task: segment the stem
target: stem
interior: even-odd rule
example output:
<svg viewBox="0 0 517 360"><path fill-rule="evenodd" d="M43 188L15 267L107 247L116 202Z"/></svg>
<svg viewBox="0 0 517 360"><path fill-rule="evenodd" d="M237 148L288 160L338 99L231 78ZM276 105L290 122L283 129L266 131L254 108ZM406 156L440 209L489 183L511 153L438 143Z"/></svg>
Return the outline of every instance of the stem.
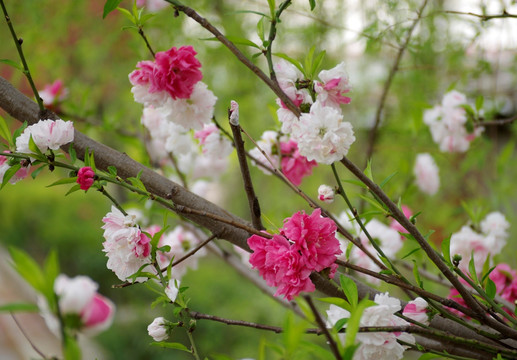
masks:
<svg viewBox="0 0 517 360"><path fill-rule="evenodd" d="M138 28L138 32L140 36L141 36L145 43L153 58L155 58L155 53L152 48L143 30L143 26L141 24Z"/></svg>
<svg viewBox="0 0 517 360"><path fill-rule="evenodd" d="M36 347L36 346L31 340L18 321L13 312L10 312L12 318L21 332L22 334L29 343L35 352L37 353L45 360L49 359L43 352Z"/></svg>
<svg viewBox="0 0 517 360"><path fill-rule="evenodd" d="M3 0L0 0L0 4L4 13L6 21L11 33L12 37L14 41L21 61L23 66L23 72L27 79L35 96L38 105L41 112L43 112L45 109L42 99L41 99L34 83L27 63L23 52L22 47L23 39L17 37L14 27L9 16Z"/></svg>
<svg viewBox="0 0 517 360"><path fill-rule="evenodd" d="M242 139L241 133L242 129L240 125L233 125L230 121L230 125L233 133L234 142L238 157L239 164L249 207L253 226L258 230L263 230L264 227L261 221L261 211L258 199L255 193L246 158L244 147L244 142Z"/></svg>
<svg viewBox="0 0 517 360"><path fill-rule="evenodd" d="M125 216L129 215L127 213L113 196L112 196L105 190L104 186L102 186L97 190L100 192L105 196L114 204L117 209L121 211L124 216Z"/></svg>
<svg viewBox="0 0 517 360"><path fill-rule="evenodd" d="M202 248L210 242L217 237L215 234L209 237L201 243L195 248L181 258L177 260L172 263L171 267L173 267L179 264L185 260L192 256L196 253ZM167 267L160 269L160 272L166 271Z"/></svg>
<svg viewBox="0 0 517 360"><path fill-rule="evenodd" d="M487 15L477 14L470 12L465 12L453 11L449 10L447 11L443 11L443 13L452 14L464 15L477 17L481 19L481 21L487 21L492 19L503 18L517 18L517 14L511 14L506 12L506 10L501 14Z"/></svg>
<svg viewBox="0 0 517 360"><path fill-rule="evenodd" d="M200 360L197 349L196 348L195 342L190 329L188 329L187 332L188 337L191 344L191 352L193 356L196 360Z"/></svg>
<svg viewBox="0 0 517 360"><path fill-rule="evenodd" d="M284 10L291 5L291 0L287 0L281 3L278 9L275 14L274 18L271 19L271 24L268 39L268 44L265 55L266 57L269 69L270 75L271 80L278 84L277 81L275 72L273 67L272 54L272 49L273 43L276 37L276 25L278 24L281 15Z"/></svg>

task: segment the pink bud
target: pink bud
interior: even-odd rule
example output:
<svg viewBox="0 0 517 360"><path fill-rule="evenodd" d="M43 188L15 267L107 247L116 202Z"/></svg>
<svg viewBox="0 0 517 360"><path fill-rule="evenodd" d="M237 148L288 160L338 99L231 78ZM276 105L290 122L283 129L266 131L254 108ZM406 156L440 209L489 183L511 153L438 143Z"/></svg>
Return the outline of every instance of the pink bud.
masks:
<svg viewBox="0 0 517 360"><path fill-rule="evenodd" d="M91 167L87 166L89 167L83 167L78 171L78 175L77 182L82 190L87 190L91 187L94 182L94 178L95 174Z"/></svg>

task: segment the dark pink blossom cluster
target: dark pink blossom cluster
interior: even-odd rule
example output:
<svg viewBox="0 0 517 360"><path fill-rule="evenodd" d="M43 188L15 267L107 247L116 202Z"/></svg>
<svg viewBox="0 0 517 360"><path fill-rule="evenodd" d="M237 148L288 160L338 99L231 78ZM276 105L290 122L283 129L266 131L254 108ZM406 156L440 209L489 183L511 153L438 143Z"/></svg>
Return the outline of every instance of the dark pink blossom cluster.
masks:
<svg viewBox="0 0 517 360"><path fill-rule="evenodd" d="M489 274L489 278L496 284L496 293L504 299L513 304L517 301L517 271L511 269L508 264L503 263L496 266L493 271ZM450 291L448 298L453 300L466 308L468 306L456 289L452 288ZM459 315L464 316L463 314L453 309L449 309L453 312ZM504 308L510 315L514 313L508 309ZM461 280L467 288L469 286L462 280Z"/></svg>
<svg viewBox="0 0 517 360"><path fill-rule="evenodd" d="M312 271L321 271L330 267L329 277L333 277L337 269L336 256L341 254L339 243L335 236L336 224L330 219L321 216L321 209L317 209L309 216L303 211L295 213L292 217L284 220L284 226L280 231L280 235L274 235L271 240L257 235L251 236L248 240L248 244L253 251L249 260L251 265L258 270L269 286L278 287L275 296L283 295L288 301L303 291L310 292L314 291L315 287L309 277Z"/></svg>
<svg viewBox="0 0 517 360"><path fill-rule="evenodd" d="M312 174L312 168L317 166L317 162L313 160L309 162L306 157L300 154L296 141L291 139L287 142L280 142L280 149L282 157L281 160L281 170L292 183L297 186L301 184L303 178Z"/></svg>
<svg viewBox="0 0 517 360"><path fill-rule="evenodd" d="M136 64L139 69L132 72L128 77L133 85L142 85L149 86L148 93L154 93L163 91L168 93L174 99L189 99L194 89L194 85L202 79L201 64L195 57L196 53L192 46L183 46L179 48L173 47L169 51L155 53L155 61L141 61Z"/></svg>

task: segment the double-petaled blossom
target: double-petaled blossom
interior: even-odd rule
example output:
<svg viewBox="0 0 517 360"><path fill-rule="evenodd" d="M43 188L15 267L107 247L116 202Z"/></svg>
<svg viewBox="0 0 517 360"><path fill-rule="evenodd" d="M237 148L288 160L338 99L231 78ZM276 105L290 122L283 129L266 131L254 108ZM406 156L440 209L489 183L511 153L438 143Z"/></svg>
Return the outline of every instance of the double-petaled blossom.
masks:
<svg viewBox="0 0 517 360"><path fill-rule="evenodd" d="M355 140L354 132L350 123L343 120L343 116L338 109L328 106L324 106L321 102L317 101L311 106L310 113L305 113L300 116L299 121L293 124L291 136L298 144L299 152L309 160L315 160L316 162L330 165L334 162L342 159L348 152L351 145Z"/></svg>
<svg viewBox="0 0 517 360"><path fill-rule="evenodd" d="M92 168L88 166L79 169L77 177L77 182L80 186L80 189L87 191L93 184L95 180L94 181L95 174Z"/></svg>
<svg viewBox="0 0 517 360"><path fill-rule="evenodd" d="M281 172L295 185L300 185L303 178L312 174L312 169L317 166L316 161L308 161L306 157L300 154L297 143L291 139L286 142L280 142L281 164Z"/></svg>
<svg viewBox="0 0 517 360"><path fill-rule="evenodd" d="M22 165L18 171L9 179L10 184L14 184L23 179L27 177L29 171L30 165L28 164L25 166ZM0 185L3 181L3 177L4 179L5 174L11 167L9 164L9 158L6 156L0 155ZM3 153L9 153L8 149Z"/></svg>
<svg viewBox="0 0 517 360"><path fill-rule="evenodd" d="M403 332L359 332L355 338L360 344L354 354L353 360L398 360L403 358L403 354L407 347L398 343L400 341L415 344L415 338L410 334ZM374 299L376 305L366 308L363 313L360 320L360 326L365 327L404 326L410 323L396 316L395 313L401 310L400 301L386 294L377 294ZM341 319L350 317L350 313L346 310L332 304L327 312L327 327L332 327ZM340 332L338 335L344 345L346 334ZM342 328L347 328L345 324Z"/></svg>
<svg viewBox="0 0 517 360"><path fill-rule="evenodd" d="M84 276L78 276L70 278L62 274L55 279L54 286L54 291L58 298L58 304L61 317L62 316L64 325L87 335L94 335L108 328L111 324L113 320L115 309L115 305L108 299L97 293L98 285L88 277ZM59 323L55 315L50 313L48 306L43 298L39 298L39 303L42 314L50 330L59 335Z"/></svg>
<svg viewBox="0 0 517 360"><path fill-rule="evenodd" d="M227 157L231 153L233 149L232 145L229 140L222 136L220 131L215 124L204 125L204 127L202 130L195 132L194 137L200 142L202 149L203 155L213 158L223 158Z"/></svg>
<svg viewBox="0 0 517 360"><path fill-rule="evenodd" d="M473 132L469 133L466 126L467 120L467 115L466 110L462 107L468 104L466 96L458 91L453 90L444 95L441 105L437 105L433 108L424 112L424 123L428 125L434 142L438 144L442 152L465 152L470 147L470 142L482 133L484 129L480 127L475 128Z"/></svg>
<svg viewBox="0 0 517 360"><path fill-rule="evenodd" d="M74 137L74 130L73 123L69 121L59 120L42 120L32 125L28 126L16 140L16 151L23 153L33 153L29 146L29 143L31 135L35 144L42 153L44 153L49 149L54 150L58 150L60 147L73 141Z"/></svg>
<svg viewBox="0 0 517 360"><path fill-rule="evenodd" d="M120 280L124 281L130 276L137 272L142 266L150 262L150 251L151 249L150 240L140 229L135 223L133 217L129 215L125 216L116 208L112 206L111 212L106 215L102 220L105 224L103 225L105 242L103 244L103 250L108 258L107 267L115 273ZM134 281L143 281L143 278L138 278Z"/></svg>
<svg viewBox="0 0 517 360"><path fill-rule="evenodd" d="M439 170L433 158L430 154L427 153L417 154L413 171L415 176L415 181L417 186L419 190L426 194L430 195L434 195L438 190L440 185Z"/></svg>
<svg viewBox="0 0 517 360"><path fill-rule="evenodd" d="M264 278L269 286L278 287L275 296L283 295L288 301L303 291L309 292L314 291L315 287L309 277L312 271L321 271L330 267L330 277L334 276L337 266L335 262L336 256L340 254L339 241L335 238L336 224L330 219L321 217L321 209L317 209L309 216L302 211L285 220L279 235L274 235L271 240L257 235L251 236L248 240L248 244L253 251L249 259L250 265L259 270L259 274Z"/></svg>
<svg viewBox="0 0 517 360"><path fill-rule="evenodd" d="M427 301L420 297L413 300L408 302L404 308L402 314L407 317L413 320L423 324L428 325L429 323L428 310L428 305Z"/></svg>

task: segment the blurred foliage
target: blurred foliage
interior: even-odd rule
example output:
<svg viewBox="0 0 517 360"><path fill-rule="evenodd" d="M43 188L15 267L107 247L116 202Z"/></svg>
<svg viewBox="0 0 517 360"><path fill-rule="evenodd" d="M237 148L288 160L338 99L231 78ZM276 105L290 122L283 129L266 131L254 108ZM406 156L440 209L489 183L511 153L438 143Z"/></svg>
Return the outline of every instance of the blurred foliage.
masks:
<svg viewBox="0 0 517 360"><path fill-rule="evenodd" d="M513 180L516 176L514 125L487 129L466 154L440 153L422 119L423 110L437 103L450 86L467 94L472 103L478 95L484 95L486 117L503 118L517 113L515 43L493 45L482 34L504 27L504 20L481 22L468 17L443 13L442 9L462 3L443 0L430 3L406 51L389 93L372 161L374 177L378 182L397 171L385 188L389 197L423 213L417 219L423 233L434 230L431 241L436 244L469 221L461 202L485 212L500 210L510 221L516 217L515 187ZM62 79L71 92L62 110L85 133L148 165L142 141L141 106L133 101L127 76L139 60L151 59L144 43L134 30L121 30L130 23L116 10L102 20L103 1L24 0L6 2L12 20L23 41L23 47L38 88L57 79ZM142 285L113 290L109 286L119 281L106 267L102 246L101 217L109 211L109 203L97 193L76 193L66 198L64 188L44 188L60 175L56 172L6 188L0 193L1 245L15 244L28 250L38 259L43 259L51 248L58 248L62 267L68 275L87 274L101 284L101 291L119 304L115 326L98 339L114 358L159 359L171 358L171 351L150 346L146 328L161 308L150 310L149 305L153 299ZM347 64L353 89L351 104L344 108L345 118L353 123L357 138L349 156L360 165L364 164L368 130L371 125L386 78L420 1L369 1L317 0L314 12L309 12L309 1L296 1L283 15L274 49L300 60L314 43L317 51L328 50L322 66L327 70L343 60ZM220 123L226 124L226 110L233 98L240 103L240 123L257 140L264 130L279 128L275 112L274 94L217 42L205 41L212 35L182 15L176 17L171 7L157 13L143 28L155 51L167 50L172 46L193 45L203 66L204 80L218 97L215 114ZM223 317L280 325L285 317L284 310L215 257L201 261L199 271L188 273L184 280L194 310ZM201 354L220 353L236 358L256 357L261 341L280 341L276 334L256 334L256 330L232 327L200 320L195 335ZM222 1L196 0L188 3L226 34L259 41L255 32L260 16L240 10L267 11L267 1ZM252 174L268 228L275 229L282 225L282 219L307 206L302 199L287 193L280 181L253 168ZM440 167L441 188L435 197L421 195L413 184L412 171L415 155L422 152L431 152ZM219 191L225 195L222 206L247 219L248 211L238 169L235 165L224 178ZM334 183L330 167L318 166L311 177L304 180L301 188L314 198L319 183ZM18 60L6 26L0 27L0 59ZM2 63L0 73L30 97L30 90L21 73ZM500 258L516 268L514 241ZM354 204L358 205L360 188L346 183ZM337 200L329 209L338 214L346 207ZM416 245L407 240L401 254L414 249ZM120 192L119 197L139 205L138 200ZM189 355L174 351L174 359L188 359ZM353 179L344 169L339 169L342 179ZM267 69L264 58L254 59L263 69ZM241 47L250 57L257 49ZM178 341L186 341L185 335L178 330ZM123 1L121 5L129 9L131 1ZM418 251L411 258L423 259ZM512 238L517 231L514 224L511 229ZM12 120L12 129L20 125Z"/></svg>

